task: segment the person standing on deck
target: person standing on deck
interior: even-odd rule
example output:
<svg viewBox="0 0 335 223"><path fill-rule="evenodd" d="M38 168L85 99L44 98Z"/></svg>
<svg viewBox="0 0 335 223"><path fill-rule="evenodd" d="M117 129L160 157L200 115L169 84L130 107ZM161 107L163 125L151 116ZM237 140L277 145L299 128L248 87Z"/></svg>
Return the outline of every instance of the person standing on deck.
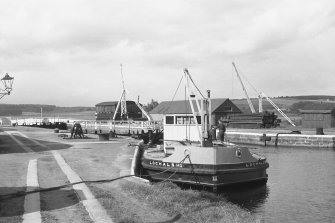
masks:
<svg viewBox="0 0 335 223"><path fill-rule="evenodd" d="M226 127L222 120L219 120L218 130L219 128L218 140L222 141L222 142L224 141L224 137L226 129Z"/></svg>

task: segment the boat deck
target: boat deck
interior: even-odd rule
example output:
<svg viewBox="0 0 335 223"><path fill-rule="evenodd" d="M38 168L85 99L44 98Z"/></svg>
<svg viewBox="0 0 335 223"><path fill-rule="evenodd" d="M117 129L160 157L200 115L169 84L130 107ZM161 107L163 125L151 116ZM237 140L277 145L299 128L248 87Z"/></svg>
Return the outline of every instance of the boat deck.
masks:
<svg viewBox="0 0 335 223"><path fill-rule="evenodd" d="M147 150L146 150L144 154L145 157L152 159L162 159L168 156L165 154L163 149L155 149L151 148Z"/></svg>

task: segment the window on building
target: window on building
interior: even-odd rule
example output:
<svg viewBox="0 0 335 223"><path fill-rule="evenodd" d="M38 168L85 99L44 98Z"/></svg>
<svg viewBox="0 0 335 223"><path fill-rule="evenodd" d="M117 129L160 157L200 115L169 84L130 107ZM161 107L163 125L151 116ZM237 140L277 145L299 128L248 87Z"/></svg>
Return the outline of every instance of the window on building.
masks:
<svg viewBox="0 0 335 223"><path fill-rule="evenodd" d="M166 118L166 124L174 124L174 116L166 116L165 120Z"/></svg>
<svg viewBox="0 0 335 223"><path fill-rule="evenodd" d="M224 111L233 111L232 107L228 106L226 106L225 108L224 106Z"/></svg>

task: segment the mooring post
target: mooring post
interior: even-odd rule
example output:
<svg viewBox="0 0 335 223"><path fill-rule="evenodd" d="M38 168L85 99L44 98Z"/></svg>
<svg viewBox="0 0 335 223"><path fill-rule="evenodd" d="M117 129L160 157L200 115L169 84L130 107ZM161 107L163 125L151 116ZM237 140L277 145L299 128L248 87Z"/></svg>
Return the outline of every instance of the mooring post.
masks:
<svg viewBox="0 0 335 223"><path fill-rule="evenodd" d="M266 142L269 141L271 141L271 137L270 136L266 136L266 135L264 132L263 134L260 138L260 141L264 141L264 146L266 146Z"/></svg>

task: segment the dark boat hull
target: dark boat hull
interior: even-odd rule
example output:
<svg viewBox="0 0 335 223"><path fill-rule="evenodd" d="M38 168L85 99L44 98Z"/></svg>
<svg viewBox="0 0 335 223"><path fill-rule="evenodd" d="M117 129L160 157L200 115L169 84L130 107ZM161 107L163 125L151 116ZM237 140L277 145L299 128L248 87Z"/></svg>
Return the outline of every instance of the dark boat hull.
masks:
<svg viewBox="0 0 335 223"><path fill-rule="evenodd" d="M142 167L153 181L171 181L177 183L196 185L211 187L214 191L221 187L236 184L255 182L261 181L266 182L268 178L266 170L269 166L265 160L251 163L230 164L212 165L190 164L179 164L159 162L155 160L143 159L142 162Z"/></svg>

